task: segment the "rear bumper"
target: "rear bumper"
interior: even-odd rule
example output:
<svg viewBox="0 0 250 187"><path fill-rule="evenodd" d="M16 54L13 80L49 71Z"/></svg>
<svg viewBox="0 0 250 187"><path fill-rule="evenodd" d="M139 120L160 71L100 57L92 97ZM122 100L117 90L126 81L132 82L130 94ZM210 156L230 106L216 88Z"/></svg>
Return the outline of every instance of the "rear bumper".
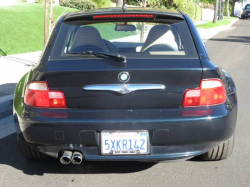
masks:
<svg viewBox="0 0 250 187"><path fill-rule="evenodd" d="M37 148L44 153L54 157L58 157L58 152L65 149L74 150L78 150L84 153L86 160L125 160L154 161L180 159L186 159L206 152L217 145L229 139L233 133L236 125L237 107L236 99L234 103L227 102L221 105L213 106L209 107L169 109L129 110L76 110L40 109L27 107L23 107L22 113L16 113L15 119L16 129L19 136L32 146ZM134 156L102 156L100 153L100 132L104 130L148 130L150 142L150 152L148 155ZM232 93L230 98L236 98Z"/></svg>

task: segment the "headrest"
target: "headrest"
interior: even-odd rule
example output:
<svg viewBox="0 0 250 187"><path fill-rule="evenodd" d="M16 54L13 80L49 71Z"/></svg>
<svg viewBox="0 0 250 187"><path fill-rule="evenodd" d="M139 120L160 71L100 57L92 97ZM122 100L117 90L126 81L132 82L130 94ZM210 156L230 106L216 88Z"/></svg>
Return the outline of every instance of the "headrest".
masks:
<svg viewBox="0 0 250 187"><path fill-rule="evenodd" d="M150 30L147 38L141 50L141 52L143 52L145 51L152 46L158 44L162 44L167 43L167 37L165 36L170 29L171 29L170 26L166 25L155 25L155 26L150 29L152 30Z"/></svg>
<svg viewBox="0 0 250 187"><path fill-rule="evenodd" d="M84 26L76 30L75 37L74 36L72 47L71 45L71 50L73 50L78 47L83 46L95 46L101 49L102 51L107 52L108 52L108 50L103 41L100 34L96 28L92 26ZM91 50L90 48L89 50Z"/></svg>

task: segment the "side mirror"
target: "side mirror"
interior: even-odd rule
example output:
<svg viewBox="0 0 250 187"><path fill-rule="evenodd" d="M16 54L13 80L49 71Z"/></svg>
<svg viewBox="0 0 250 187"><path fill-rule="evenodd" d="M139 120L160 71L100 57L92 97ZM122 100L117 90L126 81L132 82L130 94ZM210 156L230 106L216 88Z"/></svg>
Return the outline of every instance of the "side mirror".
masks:
<svg viewBox="0 0 250 187"><path fill-rule="evenodd" d="M116 31L136 31L136 27L133 25L116 25L115 30Z"/></svg>

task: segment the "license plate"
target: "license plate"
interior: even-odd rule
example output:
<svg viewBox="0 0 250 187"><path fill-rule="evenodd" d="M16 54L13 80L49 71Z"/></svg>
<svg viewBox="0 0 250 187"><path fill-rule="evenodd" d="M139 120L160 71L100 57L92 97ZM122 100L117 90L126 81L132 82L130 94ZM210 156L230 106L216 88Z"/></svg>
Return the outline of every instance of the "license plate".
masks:
<svg viewBox="0 0 250 187"><path fill-rule="evenodd" d="M105 131L101 132L101 151L102 155L120 155L141 154L148 154L148 149L149 151L148 144L149 146L148 141L149 140L148 135L148 131Z"/></svg>

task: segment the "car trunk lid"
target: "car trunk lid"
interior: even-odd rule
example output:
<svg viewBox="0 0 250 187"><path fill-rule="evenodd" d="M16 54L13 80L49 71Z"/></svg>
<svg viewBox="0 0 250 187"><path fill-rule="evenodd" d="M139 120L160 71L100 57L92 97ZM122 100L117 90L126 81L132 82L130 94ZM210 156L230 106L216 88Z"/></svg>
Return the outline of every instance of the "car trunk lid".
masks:
<svg viewBox="0 0 250 187"><path fill-rule="evenodd" d="M182 102L184 93L186 89L199 87L201 79L202 68L199 59L159 59L155 60L151 59L128 59L127 64L122 64L121 62L104 59L76 59L72 60L50 60L47 67L46 77L50 90L61 90L65 94L67 106L69 108L94 109L131 109L164 108L173 108L182 107ZM165 89L150 89L133 91L125 94L107 90L89 90L83 88L87 86L100 85L118 85L122 86L127 85L139 85L163 85ZM128 82L124 83L119 80L118 76L121 72L125 72L129 74L130 78Z"/></svg>

